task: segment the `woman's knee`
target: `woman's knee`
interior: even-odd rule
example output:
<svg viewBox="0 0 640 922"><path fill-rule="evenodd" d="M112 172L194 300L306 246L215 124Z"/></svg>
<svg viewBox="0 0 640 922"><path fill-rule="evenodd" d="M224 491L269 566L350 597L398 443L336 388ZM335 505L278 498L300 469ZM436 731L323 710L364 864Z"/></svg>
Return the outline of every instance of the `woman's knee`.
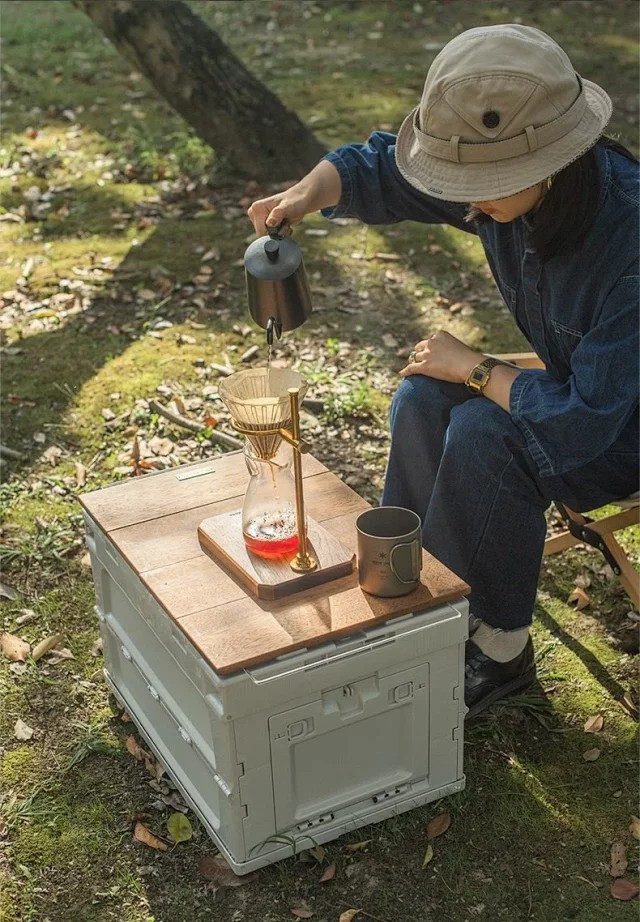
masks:
<svg viewBox="0 0 640 922"><path fill-rule="evenodd" d="M467 396L460 390L461 386L453 385L422 375L412 375L401 382L394 395L390 410L390 419L391 427L407 423L413 425L437 420L448 419L452 406Z"/></svg>

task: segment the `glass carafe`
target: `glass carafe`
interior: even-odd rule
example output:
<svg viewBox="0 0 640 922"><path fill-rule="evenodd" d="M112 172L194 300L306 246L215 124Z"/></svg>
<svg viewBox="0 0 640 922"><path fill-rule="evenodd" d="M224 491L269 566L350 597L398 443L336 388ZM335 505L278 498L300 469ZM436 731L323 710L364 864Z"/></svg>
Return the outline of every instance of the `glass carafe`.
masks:
<svg viewBox="0 0 640 922"><path fill-rule="evenodd" d="M291 469L292 450L285 442L281 443L275 455L268 460L260 458L248 441L243 451L250 478L244 500L242 515L243 535L247 549L261 557L270 558L282 555L293 556L298 550L298 539L296 515L295 484Z"/></svg>

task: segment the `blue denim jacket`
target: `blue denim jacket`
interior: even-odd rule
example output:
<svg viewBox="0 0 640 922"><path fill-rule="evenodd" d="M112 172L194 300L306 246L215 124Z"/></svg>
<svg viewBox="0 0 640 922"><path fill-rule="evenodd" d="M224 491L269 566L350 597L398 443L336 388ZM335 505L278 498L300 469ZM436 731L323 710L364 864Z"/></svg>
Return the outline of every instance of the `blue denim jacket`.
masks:
<svg viewBox="0 0 640 922"><path fill-rule="evenodd" d="M557 256L543 264L527 243L527 217L504 224L492 221L477 225L463 222L466 205L441 201L415 190L400 174L395 161L395 135L375 131L365 144L349 144L325 156L338 169L343 191L337 207L323 210L325 217L354 216L368 224L387 224L405 220L448 224L479 236L498 287L520 330L545 364L545 370L523 370L513 383L510 398L511 416L521 430L542 477L559 475L582 466L605 453L638 453L638 314L639 310L638 165L601 145L596 146L601 186L600 208L591 230L579 251L566 258Z"/></svg>

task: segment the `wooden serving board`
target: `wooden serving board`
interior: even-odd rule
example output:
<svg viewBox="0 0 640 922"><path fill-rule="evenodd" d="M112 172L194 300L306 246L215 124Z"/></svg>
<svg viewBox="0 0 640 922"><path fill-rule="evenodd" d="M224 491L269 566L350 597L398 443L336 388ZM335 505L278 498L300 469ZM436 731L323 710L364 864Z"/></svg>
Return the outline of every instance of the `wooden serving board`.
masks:
<svg viewBox="0 0 640 922"><path fill-rule="evenodd" d="M238 510L205 519L198 527L198 537L202 547L246 585L254 595L261 599L276 600L350 574L354 568L355 553L344 546L337 538L311 518L307 517L309 552L318 562L317 568L304 573L295 572L290 565L290 557L282 556L266 559L247 551L242 532L242 511Z"/></svg>

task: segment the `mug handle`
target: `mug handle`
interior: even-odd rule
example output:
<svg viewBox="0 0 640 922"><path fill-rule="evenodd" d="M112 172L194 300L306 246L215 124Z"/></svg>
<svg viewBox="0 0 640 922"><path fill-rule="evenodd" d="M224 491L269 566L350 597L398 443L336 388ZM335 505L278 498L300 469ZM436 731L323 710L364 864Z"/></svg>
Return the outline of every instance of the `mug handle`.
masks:
<svg viewBox="0 0 640 922"><path fill-rule="evenodd" d="M417 539L411 542L399 544L395 545L391 550L389 560L391 569L395 577L401 582L407 584L415 582L420 576L422 559L420 542ZM402 548L411 548L411 555L412 577L407 580L403 579L398 573L394 565L394 553Z"/></svg>

